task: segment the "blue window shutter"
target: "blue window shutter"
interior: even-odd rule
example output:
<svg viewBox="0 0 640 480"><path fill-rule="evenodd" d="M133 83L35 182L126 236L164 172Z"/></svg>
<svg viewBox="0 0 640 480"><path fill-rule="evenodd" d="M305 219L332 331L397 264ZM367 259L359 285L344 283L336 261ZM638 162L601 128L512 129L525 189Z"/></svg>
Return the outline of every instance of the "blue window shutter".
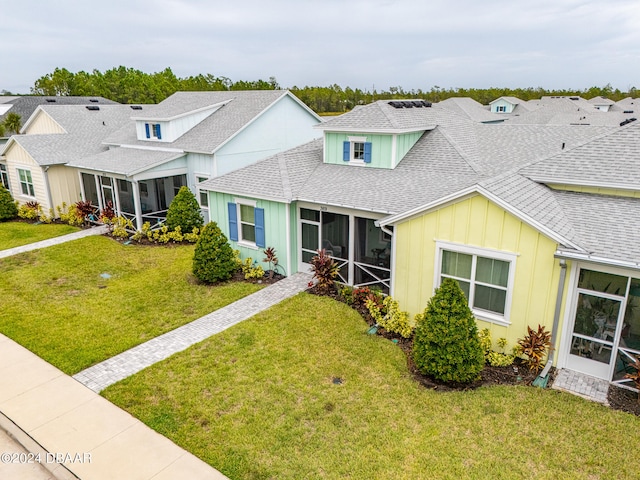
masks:
<svg viewBox="0 0 640 480"><path fill-rule="evenodd" d="M372 143L370 142L365 142L364 145L364 162L367 163L371 163L371 157Z"/></svg>
<svg viewBox="0 0 640 480"><path fill-rule="evenodd" d="M265 239L264 211L264 209L260 208L254 208L255 220L255 242L258 247L264 248L266 244Z"/></svg>
<svg viewBox="0 0 640 480"><path fill-rule="evenodd" d="M161 134L161 125L159 124L157 124L157 137L160 141L161 137L162 139Z"/></svg>
<svg viewBox="0 0 640 480"><path fill-rule="evenodd" d="M348 141L344 141L343 144L343 161L349 161L350 159L350 142Z"/></svg>
<svg viewBox="0 0 640 480"><path fill-rule="evenodd" d="M233 241L238 241L238 228L237 209L236 204L229 202L228 205L229 227L229 239Z"/></svg>
<svg viewBox="0 0 640 480"><path fill-rule="evenodd" d="M150 138L150 127L148 123L145 123L146 137L146 138Z"/></svg>

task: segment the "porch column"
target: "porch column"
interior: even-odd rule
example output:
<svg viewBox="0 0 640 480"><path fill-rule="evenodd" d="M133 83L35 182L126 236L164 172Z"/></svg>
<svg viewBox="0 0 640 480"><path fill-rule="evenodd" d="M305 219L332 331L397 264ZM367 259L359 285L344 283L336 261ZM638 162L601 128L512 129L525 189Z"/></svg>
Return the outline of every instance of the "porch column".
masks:
<svg viewBox="0 0 640 480"><path fill-rule="evenodd" d="M139 184L137 180L132 180L133 195L135 216L136 220L136 230L141 230L143 225L142 216Z"/></svg>
<svg viewBox="0 0 640 480"><path fill-rule="evenodd" d="M99 175L94 174L94 178L96 186L98 201L98 207L101 211L102 210L104 209L103 200L103 194L101 182L99 178Z"/></svg>
<svg viewBox="0 0 640 480"><path fill-rule="evenodd" d="M355 231L355 219L353 214L348 214L349 244L348 267L348 285L354 285L355 281L355 267L354 263L355 259L355 250L356 246Z"/></svg>
<svg viewBox="0 0 640 480"><path fill-rule="evenodd" d="M112 189L114 199L115 207L115 212L117 216L121 215L121 210L119 198L119 192L117 184L117 179L113 177L111 177Z"/></svg>

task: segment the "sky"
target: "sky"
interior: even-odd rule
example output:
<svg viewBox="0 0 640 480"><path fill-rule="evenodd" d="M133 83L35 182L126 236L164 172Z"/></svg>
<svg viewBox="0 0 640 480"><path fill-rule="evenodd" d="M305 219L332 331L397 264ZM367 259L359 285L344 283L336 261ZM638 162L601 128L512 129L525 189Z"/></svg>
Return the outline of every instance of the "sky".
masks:
<svg viewBox="0 0 640 480"><path fill-rule="evenodd" d="M238 0L108 0L0 0L0 90L27 94L37 79L60 67L74 72L110 69L121 65L151 73L170 68L179 78L206 73L236 81L276 78L282 88L333 85L367 90L400 87L406 90L439 88L541 87L547 89L585 89L608 84L623 91L640 86L640 3L636 0Z"/></svg>

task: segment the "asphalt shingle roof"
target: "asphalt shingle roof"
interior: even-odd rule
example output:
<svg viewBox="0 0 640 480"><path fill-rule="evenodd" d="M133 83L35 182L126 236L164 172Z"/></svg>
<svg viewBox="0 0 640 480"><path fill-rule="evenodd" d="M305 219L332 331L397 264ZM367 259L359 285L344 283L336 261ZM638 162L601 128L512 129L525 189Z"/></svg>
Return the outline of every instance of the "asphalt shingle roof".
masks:
<svg viewBox="0 0 640 480"><path fill-rule="evenodd" d="M99 171L121 174L130 176L153 167L184 156L184 153L178 152L156 151L121 147L111 149L101 153L71 160L67 165L69 166Z"/></svg>
<svg viewBox="0 0 640 480"><path fill-rule="evenodd" d="M117 128L131 116L132 109L125 105L116 104L112 105L101 105L99 110L88 110L85 106L75 105L56 106L44 104L41 108L57 122L62 128L71 133L49 134L16 135L11 138L24 148L38 164L43 165L63 164L75 159L103 151L108 148L102 144L103 139Z"/></svg>
<svg viewBox="0 0 640 480"><path fill-rule="evenodd" d="M54 105L118 105L118 103L102 97L61 96L18 96L16 97L10 97L13 99L5 103L11 103L13 106L4 114L0 116L0 122L5 120L7 113L14 112L20 115L23 126L40 104L45 106Z"/></svg>
<svg viewBox="0 0 640 480"><path fill-rule="evenodd" d="M281 97L287 95L288 91L278 90L270 91L227 91L205 92L178 92L156 106L150 107L145 107L142 113L135 112L131 117L144 118L166 118L223 102L229 102L173 142L157 142L137 139L134 121L130 121L104 140L106 144L167 148L175 148L191 152L212 153L220 146L240 131Z"/></svg>
<svg viewBox="0 0 640 480"><path fill-rule="evenodd" d="M640 189L640 125L635 122L623 127L619 127L610 134L597 137L585 144L533 164L522 169L522 173L535 180L545 181L549 183L552 179L557 183L610 186L614 188L623 186Z"/></svg>

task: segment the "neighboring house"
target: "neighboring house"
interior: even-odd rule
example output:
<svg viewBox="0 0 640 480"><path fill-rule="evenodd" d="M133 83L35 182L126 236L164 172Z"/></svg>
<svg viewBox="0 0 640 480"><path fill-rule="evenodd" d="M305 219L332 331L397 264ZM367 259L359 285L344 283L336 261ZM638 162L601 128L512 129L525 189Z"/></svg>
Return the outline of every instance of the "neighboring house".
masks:
<svg viewBox="0 0 640 480"><path fill-rule="evenodd" d="M615 103L614 101L598 96L588 100L588 102L594 106L597 109L601 111L608 112L609 110Z"/></svg>
<svg viewBox="0 0 640 480"><path fill-rule="evenodd" d="M519 99L517 97L503 96L489 103L491 113L509 114L513 113L519 105L523 109L528 110L526 102Z"/></svg>
<svg viewBox="0 0 640 480"><path fill-rule="evenodd" d="M207 195L199 191L199 183L237 169L320 136L312 127L320 123L320 118L287 90L259 91L178 92L157 105L138 107L132 106L131 118L104 140L104 151L87 156L76 156L68 162L66 168L75 171L81 180L79 185L82 196L101 209L109 201L113 202L116 212L133 220L138 229L146 221L154 223L164 217L171 201L181 186L187 185L196 195L206 221L209 217ZM271 174L265 171L264 178Z"/></svg>
<svg viewBox="0 0 640 480"><path fill-rule="evenodd" d="M65 202L69 204L81 199L78 174L64 165L75 158L93 154L107 149L102 143L105 137L112 133L130 117L132 111L129 106L117 104L101 105L40 105L22 127L22 135L13 135L2 150L2 163L0 173L8 181L13 198L21 203L36 202L47 212Z"/></svg>
<svg viewBox="0 0 640 480"><path fill-rule="evenodd" d="M494 125L472 122L445 106L378 101L319 125L325 137L202 184L209 192L212 215L243 256L262 261L264 247L276 247L287 274L307 269L318 248L326 248L340 265L340 282L356 286L376 286L398 298L401 308L415 314L422 311L443 277L456 278L465 292L480 326L490 328L494 338L505 337L511 347L526 333L526 327L541 324L553 331L555 364L621 383L627 358L640 352L640 180L640 127L631 124L624 127L564 125Z"/></svg>
<svg viewBox="0 0 640 480"><path fill-rule="evenodd" d="M101 97L54 96L0 96L0 123L5 121L8 112L17 113L20 117L23 127L31 116L40 105L105 105L110 104L115 105L118 103ZM5 188L10 189L7 165L5 160L0 155L0 182ZM2 152L6 143L9 140L9 136L5 137L0 137L0 152ZM5 132L6 135L10 135L10 132Z"/></svg>

